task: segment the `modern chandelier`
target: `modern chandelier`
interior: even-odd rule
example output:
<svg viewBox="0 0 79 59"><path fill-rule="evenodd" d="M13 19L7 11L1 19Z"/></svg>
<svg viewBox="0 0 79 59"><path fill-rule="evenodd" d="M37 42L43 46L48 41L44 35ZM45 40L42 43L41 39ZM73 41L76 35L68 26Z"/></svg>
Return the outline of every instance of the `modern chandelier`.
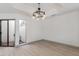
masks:
<svg viewBox="0 0 79 59"><path fill-rule="evenodd" d="M41 19L45 19L45 11L42 11L40 7L40 3L38 3L38 7L36 11L34 12L33 13L33 19L40 20Z"/></svg>

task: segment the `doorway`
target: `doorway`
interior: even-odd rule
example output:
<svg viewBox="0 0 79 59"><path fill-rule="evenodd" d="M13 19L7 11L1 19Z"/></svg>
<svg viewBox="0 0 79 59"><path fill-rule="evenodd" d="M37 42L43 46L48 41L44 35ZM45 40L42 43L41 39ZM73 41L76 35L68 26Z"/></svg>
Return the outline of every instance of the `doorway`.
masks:
<svg viewBox="0 0 79 59"><path fill-rule="evenodd" d="M26 43L26 37L25 39L26 35L26 21L24 20L19 20L19 45L25 45Z"/></svg>
<svg viewBox="0 0 79 59"><path fill-rule="evenodd" d="M15 45L15 20L13 19L0 19L0 47L14 47Z"/></svg>

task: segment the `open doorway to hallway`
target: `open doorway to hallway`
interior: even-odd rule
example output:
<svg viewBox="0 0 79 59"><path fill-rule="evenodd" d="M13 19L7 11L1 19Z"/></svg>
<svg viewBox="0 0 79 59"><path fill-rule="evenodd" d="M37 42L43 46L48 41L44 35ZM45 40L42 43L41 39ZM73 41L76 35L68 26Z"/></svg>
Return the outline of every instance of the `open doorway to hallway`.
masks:
<svg viewBox="0 0 79 59"><path fill-rule="evenodd" d="M23 45L26 44L26 37L25 39L26 35L25 37L26 33L26 27L25 23L26 25L25 20L19 20L19 45Z"/></svg>

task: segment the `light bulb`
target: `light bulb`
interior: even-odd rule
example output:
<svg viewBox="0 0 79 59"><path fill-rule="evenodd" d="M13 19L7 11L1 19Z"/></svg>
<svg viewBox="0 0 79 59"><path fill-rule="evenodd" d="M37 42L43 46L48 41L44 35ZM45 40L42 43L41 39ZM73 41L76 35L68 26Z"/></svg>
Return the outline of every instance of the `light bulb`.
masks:
<svg viewBox="0 0 79 59"><path fill-rule="evenodd" d="M40 15L36 14L36 18L37 17Z"/></svg>
<svg viewBox="0 0 79 59"><path fill-rule="evenodd" d="M39 18L35 19L38 20L39 20Z"/></svg>
<svg viewBox="0 0 79 59"><path fill-rule="evenodd" d="M34 15L32 18L35 19Z"/></svg>
<svg viewBox="0 0 79 59"><path fill-rule="evenodd" d="M47 15L43 15L42 19L44 20L46 16Z"/></svg>

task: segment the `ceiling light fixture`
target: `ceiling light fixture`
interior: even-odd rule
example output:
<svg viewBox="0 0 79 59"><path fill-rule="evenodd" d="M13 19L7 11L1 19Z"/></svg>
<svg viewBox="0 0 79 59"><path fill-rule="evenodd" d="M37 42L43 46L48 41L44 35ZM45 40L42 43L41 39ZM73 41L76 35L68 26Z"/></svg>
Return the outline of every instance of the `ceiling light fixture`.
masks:
<svg viewBox="0 0 79 59"><path fill-rule="evenodd" d="M40 20L41 19L45 19L45 11L42 11L40 7L40 3L38 3L38 9L34 12L33 13L33 19Z"/></svg>

